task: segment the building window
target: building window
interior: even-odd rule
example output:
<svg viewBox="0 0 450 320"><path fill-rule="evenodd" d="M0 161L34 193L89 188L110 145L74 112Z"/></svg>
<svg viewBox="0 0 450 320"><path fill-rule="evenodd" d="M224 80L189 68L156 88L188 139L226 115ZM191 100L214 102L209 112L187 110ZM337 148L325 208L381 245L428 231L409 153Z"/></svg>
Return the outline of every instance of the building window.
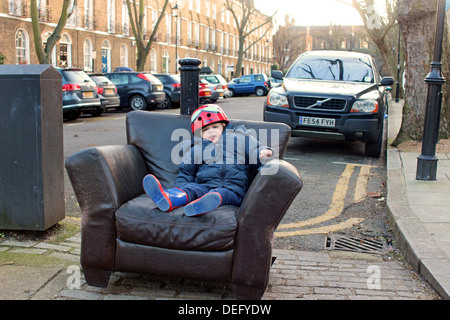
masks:
<svg viewBox="0 0 450 320"><path fill-rule="evenodd" d="M115 0L107 0L107 29L109 33L115 33Z"/></svg>
<svg viewBox="0 0 450 320"><path fill-rule="evenodd" d="M72 43L70 38L67 34L63 34L61 37L59 48L59 54L60 60L59 58L60 64L59 62L60 67L72 67Z"/></svg>
<svg viewBox="0 0 450 320"><path fill-rule="evenodd" d="M170 13L166 13L165 15L166 25L166 37L165 42L169 44L171 44L171 40L172 26L172 16Z"/></svg>
<svg viewBox="0 0 450 320"><path fill-rule="evenodd" d="M75 5L73 5L72 12L72 13L68 19L66 25L66 26L71 27L79 27L80 25L80 9Z"/></svg>
<svg viewBox="0 0 450 320"><path fill-rule="evenodd" d="M360 38L360 48L363 49L368 49L369 47L369 42L367 37L364 37Z"/></svg>
<svg viewBox="0 0 450 320"><path fill-rule="evenodd" d="M23 9L23 5L21 0L9 0L9 14L11 15L18 16L22 16Z"/></svg>
<svg viewBox="0 0 450 320"><path fill-rule="evenodd" d="M156 50L154 49L152 49L150 53L150 64L151 72L153 73L157 73L157 59Z"/></svg>
<svg viewBox="0 0 450 320"><path fill-rule="evenodd" d="M93 29L95 28L94 23L94 13L93 0L85 0L84 5L84 16L85 28L88 29Z"/></svg>
<svg viewBox="0 0 450 320"><path fill-rule="evenodd" d="M169 73L169 54L167 50L164 50L163 59L163 73Z"/></svg>
<svg viewBox="0 0 450 320"><path fill-rule="evenodd" d="M128 36L129 34L129 21L128 8L126 2L127 1L123 1L122 6L122 30L123 28L122 34Z"/></svg>
<svg viewBox="0 0 450 320"><path fill-rule="evenodd" d="M120 66L124 67L128 67L128 47L124 44L122 44L120 48Z"/></svg>
<svg viewBox="0 0 450 320"><path fill-rule="evenodd" d="M92 72L93 70L92 66L93 54L93 50L92 41L89 39L85 39L83 48L84 64L84 71Z"/></svg>
<svg viewBox="0 0 450 320"><path fill-rule="evenodd" d="M16 64L29 64L29 39L28 35L25 30L21 29L19 29L16 33L15 40L16 62Z"/></svg>

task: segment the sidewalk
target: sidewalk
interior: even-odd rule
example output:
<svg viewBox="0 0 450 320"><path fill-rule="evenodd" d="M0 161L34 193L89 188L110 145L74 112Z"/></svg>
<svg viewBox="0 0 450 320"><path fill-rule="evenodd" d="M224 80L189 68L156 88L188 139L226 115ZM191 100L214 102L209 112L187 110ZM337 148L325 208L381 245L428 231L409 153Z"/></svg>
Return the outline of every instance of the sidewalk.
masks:
<svg viewBox="0 0 450 320"><path fill-rule="evenodd" d="M201 300L234 300L232 289L223 284L114 272L106 289L88 286L84 280L79 260L81 240L79 232L61 241L5 241L0 238L0 300L170 300L174 299ZM274 250L273 255L277 258L271 269L269 285L262 300L313 300L328 299L359 300L386 299L390 300L405 299L424 300L438 298L428 284L420 280L415 272L405 267L400 260L390 260L380 255L328 250L320 252L309 252L289 250ZM397 239L409 262L434 288L442 298L449 299L450 285L450 216L449 212L450 198L450 155L439 155L438 182L423 182L415 181L416 154L399 152L396 148L388 147L387 154L388 171L387 188L387 201L388 213ZM394 139L401 120L401 104L391 103L388 124L389 138ZM75 232L79 231L80 220L68 217L62 223L76 225Z"/></svg>
<svg viewBox="0 0 450 320"><path fill-rule="evenodd" d="M401 152L396 148L388 146L387 153L387 211L390 222L393 227L395 236L407 258L417 272L422 275L443 298L448 300L450 293L450 154L437 154L438 160L437 181L420 181L416 179L417 158L421 153L409 152ZM402 113L402 100L398 104L391 100L388 122L388 138L394 140L400 128Z"/></svg>
<svg viewBox="0 0 450 320"><path fill-rule="evenodd" d="M27 259L21 263L0 261L0 300L218 300L230 302L235 299L232 289L222 284L208 283L196 281L117 272L114 272L106 289L88 286L85 282L79 264L80 237L78 233L57 245L44 242L10 241L0 243L0 251L14 255L14 259L22 254ZM277 259L271 269L269 285L262 299L267 300L429 300L438 298L427 284L417 279L416 274L397 261L387 261L380 255L333 251L325 252L308 252L289 250L274 250L273 254ZM378 269L380 276L379 282L373 277Z"/></svg>

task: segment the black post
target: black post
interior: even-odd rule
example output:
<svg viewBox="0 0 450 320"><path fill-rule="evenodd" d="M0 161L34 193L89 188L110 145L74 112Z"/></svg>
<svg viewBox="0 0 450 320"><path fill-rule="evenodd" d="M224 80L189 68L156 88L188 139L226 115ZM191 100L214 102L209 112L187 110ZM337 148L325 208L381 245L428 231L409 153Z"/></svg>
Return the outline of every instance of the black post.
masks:
<svg viewBox="0 0 450 320"><path fill-rule="evenodd" d="M435 155L436 151L436 146L439 136L440 112L441 112L442 96L441 88L445 81L441 71L442 69L441 59L443 38L443 34L445 19L445 0L438 0L437 16L434 55L431 65L431 71L424 80L428 85L428 90L425 114L424 129L422 145L422 152L418 159L416 178L418 180L436 180L437 163L439 161Z"/></svg>
<svg viewBox="0 0 450 320"><path fill-rule="evenodd" d="M200 68L199 66L201 62L199 59L191 58L187 58L179 60L180 68L179 68L181 76L181 97L180 114L185 115L190 115L198 108L199 104L199 76Z"/></svg>
<svg viewBox="0 0 450 320"><path fill-rule="evenodd" d="M400 81L400 60L401 56L400 52L401 48L401 35L400 26L399 28L398 42L397 63L398 61L397 68L397 74L396 91L396 95L395 102L399 103L399 99Z"/></svg>

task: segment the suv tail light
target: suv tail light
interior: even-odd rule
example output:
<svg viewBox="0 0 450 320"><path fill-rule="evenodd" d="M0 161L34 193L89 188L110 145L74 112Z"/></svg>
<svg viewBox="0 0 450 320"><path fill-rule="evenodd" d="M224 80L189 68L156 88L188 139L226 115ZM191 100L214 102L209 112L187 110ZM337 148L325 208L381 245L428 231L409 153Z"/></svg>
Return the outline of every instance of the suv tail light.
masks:
<svg viewBox="0 0 450 320"><path fill-rule="evenodd" d="M140 73L141 74L137 74L137 77L142 79L146 81L149 81L150 83L150 81L144 74Z"/></svg>
<svg viewBox="0 0 450 320"><path fill-rule="evenodd" d="M81 90L81 87L79 85L75 84L66 84L62 86L62 90L63 92L68 91L72 91Z"/></svg>
<svg viewBox="0 0 450 320"><path fill-rule="evenodd" d="M97 87L97 90L98 94L102 94L104 90L105 89L101 87Z"/></svg>
<svg viewBox="0 0 450 320"><path fill-rule="evenodd" d="M175 83L171 85L175 88L180 88L181 87L181 83Z"/></svg>
<svg viewBox="0 0 450 320"><path fill-rule="evenodd" d="M264 86L268 87L268 83L266 82L264 82Z"/></svg>

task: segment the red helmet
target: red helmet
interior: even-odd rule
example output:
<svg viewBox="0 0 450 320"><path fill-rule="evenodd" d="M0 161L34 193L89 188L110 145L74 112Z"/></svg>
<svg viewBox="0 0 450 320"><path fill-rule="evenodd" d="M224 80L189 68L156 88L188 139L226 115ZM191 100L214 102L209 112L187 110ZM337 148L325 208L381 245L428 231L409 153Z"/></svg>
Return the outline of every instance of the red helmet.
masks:
<svg viewBox="0 0 450 320"><path fill-rule="evenodd" d="M222 109L218 105L212 104L208 104L200 107L194 111L191 117L191 125L192 133L199 129L210 124L218 122L223 122L227 124L229 123L228 119L226 115Z"/></svg>

